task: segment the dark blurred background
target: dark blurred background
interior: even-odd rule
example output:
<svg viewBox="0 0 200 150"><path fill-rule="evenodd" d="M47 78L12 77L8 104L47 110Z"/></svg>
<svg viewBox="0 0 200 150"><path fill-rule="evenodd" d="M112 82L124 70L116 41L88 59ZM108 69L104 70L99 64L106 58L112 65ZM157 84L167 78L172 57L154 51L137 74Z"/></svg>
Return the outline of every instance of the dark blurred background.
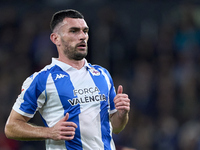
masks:
<svg viewBox="0 0 200 150"><path fill-rule="evenodd" d="M138 150L200 150L200 2L196 1L170 0L68 0L1 0L0 5L0 100L0 150L45 150L44 141L38 142L20 142L7 139L4 134L4 126L8 116L17 97L21 90L21 86L24 80L34 72L38 71L51 62L51 57L57 57L57 53L56 48L49 39L50 33L49 24L52 14L58 10L72 8L82 12L90 28L89 50L88 61L93 64L98 64L108 69L112 76L116 87L121 83L124 87L124 92L128 94L131 99L130 121L124 131L117 135L113 135L117 146L123 146L135 148ZM36 124L43 124L38 113L32 121Z"/></svg>

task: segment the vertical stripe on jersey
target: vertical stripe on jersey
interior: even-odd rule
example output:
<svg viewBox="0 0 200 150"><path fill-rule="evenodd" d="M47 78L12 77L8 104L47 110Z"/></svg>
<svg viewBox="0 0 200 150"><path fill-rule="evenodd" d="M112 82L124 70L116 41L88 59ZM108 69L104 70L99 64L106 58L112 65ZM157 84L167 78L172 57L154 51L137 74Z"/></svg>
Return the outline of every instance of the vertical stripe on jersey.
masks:
<svg viewBox="0 0 200 150"><path fill-rule="evenodd" d="M65 141L67 150L68 149L77 149L81 150L82 148L82 144L80 140L79 119L78 115L80 112L80 108L79 104L72 107L68 101L69 100L72 98L76 98L75 97L73 93L74 88L72 82L71 82L69 74L65 72L58 67L57 66L56 71L55 70L52 74L52 77L54 81L54 83L56 87L58 94L60 97L61 102L65 111L63 115L66 115L66 113L69 113L69 116L68 121L71 121L77 124L78 128L77 128L75 133L75 137L74 139L69 141ZM57 78L58 75L62 76L61 78Z"/></svg>
<svg viewBox="0 0 200 150"><path fill-rule="evenodd" d="M47 123L48 127L50 127L54 126L57 122L63 118L64 111L63 106L58 95L57 90L55 85L51 73L48 77L47 82L45 94L46 96L46 102L40 110L40 108L38 104L39 110L39 111L45 121L46 125ZM38 99L38 103L40 102Z"/></svg>
<svg viewBox="0 0 200 150"><path fill-rule="evenodd" d="M110 133L111 133L110 129L109 116L109 111L108 113L109 109L109 84L110 84L106 79L105 74L101 73L101 75L97 76L93 76L91 73L91 77L92 77L95 84L99 89L100 90L100 94L108 94L106 95L107 101L105 102L106 101L101 101L101 105L100 107L101 111L100 114L101 128L102 140L104 144L104 149L107 150L111 150L111 148L110 144L111 138Z"/></svg>
<svg viewBox="0 0 200 150"><path fill-rule="evenodd" d="M79 122L80 128L81 138L83 149L84 150L102 150L104 149L104 145L102 141L101 135L100 108L100 101L93 101L89 102L84 102L80 104L80 109L81 113L79 115ZM84 97L89 97L99 95L98 91L90 92L92 91L88 89L95 89L96 87L91 77L89 72L84 68L80 69L75 72L69 72L71 79L71 80L76 91L84 91L82 92L77 92L78 99L82 99L84 101ZM88 92L83 92L86 91Z"/></svg>

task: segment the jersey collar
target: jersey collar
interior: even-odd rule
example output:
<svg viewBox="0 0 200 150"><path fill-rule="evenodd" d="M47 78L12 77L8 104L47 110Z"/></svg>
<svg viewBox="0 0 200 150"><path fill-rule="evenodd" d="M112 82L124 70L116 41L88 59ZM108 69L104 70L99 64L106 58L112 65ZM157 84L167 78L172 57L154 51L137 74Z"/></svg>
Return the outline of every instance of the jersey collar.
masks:
<svg viewBox="0 0 200 150"><path fill-rule="evenodd" d="M52 64L55 65L59 66L62 70L66 71L70 69L73 69L73 67L65 63L60 61L56 58L52 58ZM91 68L90 64L89 64L85 58L84 59L85 63L83 67L87 69Z"/></svg>

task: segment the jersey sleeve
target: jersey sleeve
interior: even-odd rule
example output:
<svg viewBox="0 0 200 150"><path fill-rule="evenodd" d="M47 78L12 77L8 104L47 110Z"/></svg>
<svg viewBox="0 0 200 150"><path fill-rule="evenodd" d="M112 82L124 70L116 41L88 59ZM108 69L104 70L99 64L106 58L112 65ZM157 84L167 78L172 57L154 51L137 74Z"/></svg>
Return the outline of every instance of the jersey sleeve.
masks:
<svg viewBox="0 0 200 150"><path fill-rule="evenodd" d="M114 85L111 85L110 93L109 97L110 101L110 114L112 114L116 112L118 110L115 109L114 98L116 95L116 93Z"/></svg>
<svg viewBox="0 0 200 150"><path fill-rule="evenodd" d="M21 89L21 93L18 97L13 107L14 110L20 114L26 116L30 118L32 118L38 109L39 108L44 104L46 98L45 93L45 81L41 74L36 74L36 73L29 77L24 81L24 82Z"/></svg>

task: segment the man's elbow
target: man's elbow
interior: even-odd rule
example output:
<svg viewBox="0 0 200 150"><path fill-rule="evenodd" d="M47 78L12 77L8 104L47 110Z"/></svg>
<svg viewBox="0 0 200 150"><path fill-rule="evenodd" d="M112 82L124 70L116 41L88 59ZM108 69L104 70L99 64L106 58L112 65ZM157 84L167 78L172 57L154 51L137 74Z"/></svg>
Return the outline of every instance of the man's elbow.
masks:
<svg viewBox="0 0 200 150"><path fill-rule="evenodd" d="M8 125L6 123L4 130L4 132L7 138L11 139L12 138L8 128Z"/></svg>
<svg viewBox="0 0 200 150"><path fill-rule="evenodd" d="M8 124L6 124L4 130L4 132L7 138L10 139L14 139L14 137L12 133L14 132L11 131L12 125Z"/></svg>

